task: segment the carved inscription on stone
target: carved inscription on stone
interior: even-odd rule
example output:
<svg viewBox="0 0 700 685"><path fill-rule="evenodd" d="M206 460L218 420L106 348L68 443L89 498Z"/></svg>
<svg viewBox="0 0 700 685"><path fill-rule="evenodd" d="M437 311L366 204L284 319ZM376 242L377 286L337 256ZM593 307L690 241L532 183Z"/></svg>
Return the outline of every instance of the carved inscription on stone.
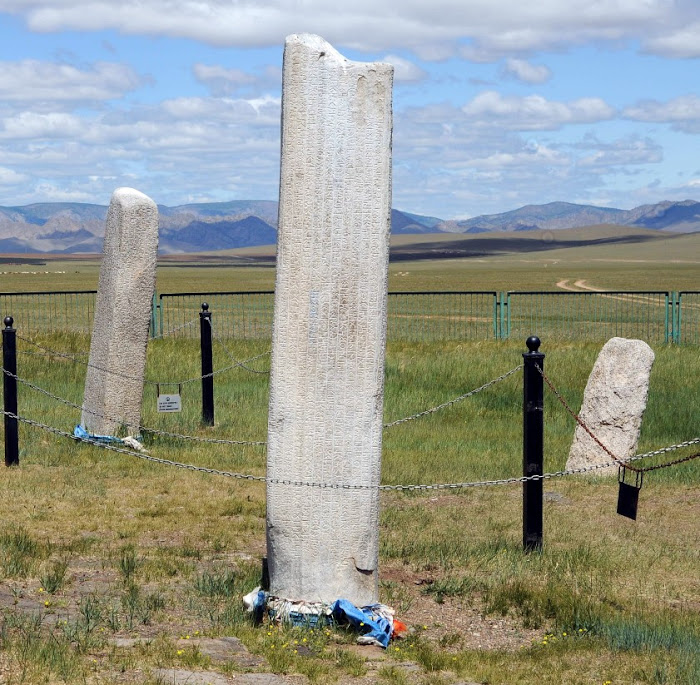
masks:
<svg viewBox="0 0 700 685"><path fill-rule="evenodd" d="M281 172L276 286L268 441L268 476L275 479L349 485L378 486L380 479L388 256L391 199L392 67L386 64L349 62L320 37L304 34L287 37L284 57ZM267 534L271 592L283 597L327 602L343 596L359 605L377 601L379 491L292 486L272 483L267 486Z"/></svg>
<svg viewBox="0 0 700 685"><path fill-rule="evenodd" d="M129 435L136 434L140 425L143 384L152 302L155 286L158 239L158 212L156 204L147 196L132 188L118 188L112 195L107 217L102 262L100 272L81 423L91 434L114 435L122 429Z"/></svg>

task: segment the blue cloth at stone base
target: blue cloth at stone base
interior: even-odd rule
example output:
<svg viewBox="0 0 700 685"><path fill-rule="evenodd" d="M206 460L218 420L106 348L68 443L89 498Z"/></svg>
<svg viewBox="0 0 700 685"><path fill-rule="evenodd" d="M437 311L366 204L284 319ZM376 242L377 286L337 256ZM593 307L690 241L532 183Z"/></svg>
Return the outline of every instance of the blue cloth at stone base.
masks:
<svg viewBox="0 0 700 685"><path fill-rule="evenodd" d="M82 425L76 425L73 433L74 437L78 438L82 440L86 440L103 443L111 443L122 444L123 442L120 438L113 436L90 434Z"/></svg>
<svg viewBox="0 0 700 685"><path fill-rule="evenodd" d="M342 599L338 599L331 606L333 618L339 623L348 622L358 629L363 635L374 639L378 642L385 648L387 647L393 630L391 623L386 619L376 614L372 611L374 605L358 608L348 600Z"/></svg>

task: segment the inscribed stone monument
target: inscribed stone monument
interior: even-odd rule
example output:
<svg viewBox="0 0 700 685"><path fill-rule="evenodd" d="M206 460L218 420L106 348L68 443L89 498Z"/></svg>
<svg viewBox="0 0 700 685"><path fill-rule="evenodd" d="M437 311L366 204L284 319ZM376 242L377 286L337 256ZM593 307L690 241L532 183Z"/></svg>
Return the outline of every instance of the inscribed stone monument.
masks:
<svg viewBox="0 0 700 685"><path fill-rule="evenodd" d="M282 145L276 287L268 430L268 478L309 483L360 485L365 489L322 488L269 482L267 488L267 546L271 594L290 599L327 602L343 597L360 606L377 601L378 524L386 318L388 255L391 205L392 67L388 64L350 62L319 36L303 34L286 38L283 75Z"/></svg>
<svg viewBox="0 0 700 685"><path fill-rule="evenodd" d="M147 196L132 188L117 188L112 196L107 216L104 244L85 387L81 424L90 434L115 435L121 428L131 435L136 434L140 425L146 353L153 295L155 290L156 264L158 241L158 212L156 204Z"/></svg>
<svg viewBox="0 0 700 685"><path fill-rule="evenodd" d="M647 402L650 372L654 359L654 352L644 341L613 337L604 345L595 363L587 383L579 416L597 438L620 460L634 455ZM573 469L611 462L611 458L578 424L565 468ZM590 472L595 475L615 474L617 465Z"/></svg>

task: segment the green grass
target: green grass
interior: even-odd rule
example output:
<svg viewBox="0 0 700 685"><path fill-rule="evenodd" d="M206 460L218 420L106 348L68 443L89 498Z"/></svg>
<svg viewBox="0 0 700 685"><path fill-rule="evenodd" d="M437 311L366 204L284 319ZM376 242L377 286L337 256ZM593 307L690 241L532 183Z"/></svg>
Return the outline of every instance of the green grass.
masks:
<svg viewBox="0 0 700 685"><path fill-rule="evenodd" d="M457 677L495 682L603 682L614 660L629 681L683 683L697 672L698 614L691 599L698 596L697 565L698 506L691 494L700 479L699 461L649 474L642 491L637 523L615 515L616 483L606 478L548 480L545 489L558 497L546 503L543 553L523 556L521 545L521 494L517 486L382 495L380 565L432 581L418 587L411 581L382 581L382 596L406 617L426 601L436 613L463 603L540 635L539 643L507 655L463 648L456 633L431 624L418 642L401 643L395 658L416 660L425 678L444 678L444 668ZM279 672L302 673L315 680L358 677L367 667L326 641L311 653L294 654L292 634L275 630L272 638L249 625L238 598L256 584L264 547L264 488L260 485L183 471L82 445L21 425L20 468L8 470L0 486L0 512L14 523L0 530L1 570L7 582L21 581L40 612L69 612L70 644L83 645L69 657L55 631L44 618L40 631L8 627L6 643L14 672L88 674L92 656L107 636L156 630L174 636L181 631L237 635ZM384 431L383 483L433 483L504 478L521 475L522 374L518 373L497 385L452 407ZM451 399L520 364L523 346L517 342L390 343L386 363L385 418L389 422ZM183 414L157 414L154 387L146 387L143 424L177 433L233 439L265 439L268 378L238 370L219 375L215 381L217 426L201 427L198 383L183 386ZM700 366L694 347L660 346L657 352L639 449L652 449L695 437L700 413ZM264 475L265 449L196 443L149 434L143 439L152 455L224 470ZM546 347L545 370L575 409L600 345L560 343ZM48 364L41 357L20 355L20 375L79 405L85 368L57 357ZM197 341L165 339L150 344L147 377L163 380L198 376ZM575 425L549 392L545 404L545 470L563 469ZM20 414L70 432L80 413L24 386L20 395ZM74 579L84 562L101 569L108 585L102 595L84 590ZM56 335L41 338L51 349L81 348L88 341ZM258 341L231 341L231 352L243 359L263 349ZM124 668L153 663L154 652L131 654ZM377 677L399 683L406 674L387 663ZM185 653L158 652L161 663L186 665ZM562 640L562 633L577 635L585 629L585 639ZM585 660L587 677L572 676ZM195 666L202 658L194 653L187 657ZM123 656L108 659L112 669ZM16 605L4 610L19 617Z"/></svg>
<svg viewBox="0 0 700 685"><path fill-rule="evenodd" d="M0 571L6 591L0 594L0 677L10 682L156 682L152 668L211 668L235 675L246 667L217 665L179 638L234 635L266 660L260 670L303 674L316 683L370 677L381 683L618 683L690 683L699 680L698 564L700 459L646 476L636 523L615 514L617 486L614 478L566 478L545 481L544 547L541 553L522 554L522 492L519 485L381 494L380 539L380 594L415 630L408 639L393 644L377 666L350 648L351 634L321 631L310 634L268 626L254 628L240 606L240 595L256 586L265 549L265 486L172 468L81 444L21 424L19 468L7 469L0 483ZM522 376L519 372L494 387L441 411L384 431L382 477L384 484L477 481L522 475ZM567 278L609 288L691 289L698 265L625 262L614 246L581 250L492 256L479 261L404 262L392 265L392 289L540 289ZM516 341L391 342L386 355L385 422L400 419L458 396L521 364L524 343ZM234 370L215 376L216 426L202 427L199 383L182 385L183 413L158 414L155 384L145 386L143 426L189 435L240 440L266 440L268 377ZM700 415L700 363L697 346L653 345L656 356L639 448L642 452L697 437ZM191 442L144 431L144 443L153 456L222 470L264 475L265 448ZM574 409L579 408L585 384L601 344L543 339L546 372ZM272 269L251 270L168 266L160 274L162 290L206 290L271 287ZM28 355L32 348L20 342L18 375L80 406L86 367L63 358ZM164 383L199 377L199 341L166 338L149 344L147 378ZM545 393L545 471L564 467L575 425L550 392ZM20 385L20 414L70 433L81 412ZM504 624L521 636L517 647L477 648L456 618L465 613ZM86 334L50 334L35 339L52 349L76 354L89 348ZM234 356L244 360L269 349L266 340L229 340L226 345ZM73 263L77 271L50 286L72 288L96 276L96 267ZM109 646L112 637L142 637L153 641L130 649ZM215 346L215 368L229 364L226 355ZM655 463L694 452L690 448L648 461ZM652 259L640 244L634 258Z"/></svg>

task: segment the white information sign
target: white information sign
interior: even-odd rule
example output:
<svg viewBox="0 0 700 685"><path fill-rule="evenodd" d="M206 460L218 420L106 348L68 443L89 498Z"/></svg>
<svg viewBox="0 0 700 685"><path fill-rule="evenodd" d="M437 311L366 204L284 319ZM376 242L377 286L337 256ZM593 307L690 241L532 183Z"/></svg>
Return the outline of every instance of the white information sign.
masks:
<svg viewBox="0 0 700 685"><path fill-rule="evenodd" d="M181 412L181 397L179 394L161 395L159 393L157 400L157 411L161 413L164 412Z"/></svg>

